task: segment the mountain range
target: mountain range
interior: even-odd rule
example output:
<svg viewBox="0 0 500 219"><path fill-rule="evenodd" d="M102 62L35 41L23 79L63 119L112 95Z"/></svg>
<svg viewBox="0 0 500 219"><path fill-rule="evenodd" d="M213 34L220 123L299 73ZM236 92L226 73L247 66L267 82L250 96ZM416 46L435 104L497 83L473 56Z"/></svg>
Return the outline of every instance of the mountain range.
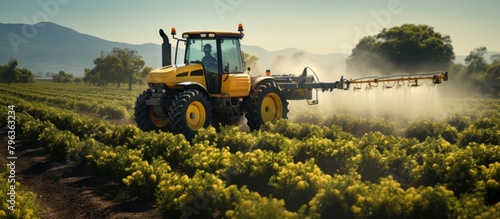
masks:
<svg viewBox="0 0 500 219"><path fill-rule="evenodd" d="M101 52L109 53L114 47L136 49L144 60L147 66L155 68L161 67L161 48L159 44L149 43L139 45L110 41L86 34L80 33L73 29L49 22L41 22L33 25L25 24L10 24L0 23L0 64L7 63L10 58L17 58L20 67L30 69L33 73L42 72L56 72L63 70L76 76L83 76L84 68L90 68L94 66L93 60L99 56ZM340 76L345 70L345 60L349 54L336 53L324 55L316 54L294 48L273 51L269 51L259 46L251 45L242 45L242 50L247 53L259 57L258 68L251 71L252 73L256 71L261 75L266 69L283 74L299 74L304 67L308 66L318 72L332 74ZM455 63L463 63L465 56L457 56ZM177 58L182 61L182 54ZM158 35L158 42L162 41ZM179 54L184 53L180 49Z"/></svg>
<svg viewBox="0 0 500 219"><path fill-rule="evenodd" d="M105 40L89 35L80 33L72 29L48 22L42 22L33 25L19 24L0 24L0 49L0 63L7 63L11 57L17 58L20 67L27 68L34 72L57 72L61 70L74 74L76 76L82 76L84 72L84 68L92 68L94 65L93 60L101 55L101 51L110 52L113 47L136 49L143 58L148 66L158 66L162 63L158 54L162 54L159 45L150 43L139 45L135 45Z"/></svg>

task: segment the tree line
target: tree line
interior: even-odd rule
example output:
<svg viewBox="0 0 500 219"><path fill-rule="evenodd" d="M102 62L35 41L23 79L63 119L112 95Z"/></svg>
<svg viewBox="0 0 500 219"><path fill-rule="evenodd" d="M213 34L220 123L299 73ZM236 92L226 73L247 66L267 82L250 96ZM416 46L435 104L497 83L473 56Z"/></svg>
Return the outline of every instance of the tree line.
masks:
<svg viewBox="0 0 500 219"><path fill-rule="evenodd" d="M53 76L53 81L56 82L68 83L72 82L89 84L99 86L107 86L111 84L115 85L119 88L123 84L128 84L128 89L131 90L133 84L137 83L142 84L146 76L153 68L146 66L144 61L138 53L138 51L126 48L118 48L114 47L110 53L101 52L100 56L93 60L94 64L94 68L88 68L84 69L84 74L83 78L76 78L71 74L61 71Z"/></svg>
<svg viewBox="0 0 500 219"><path fill-rule="evenodd" d="M500 96L500 54L495 54L491 56L489 62L484 57L487 52L487 48L483 46L473 49L465 59L465 65L461 64L453 64L448 70L455 73L458 82L465 87L474 89L475 92L479 94L490 94L494 96Z"/></svg>
<svg viewBox="0 0 500 219"><path fill-rule="evenodd" d="M58 74L46 72L45 76L52 76L52 81L62 83L83 83L101 86L106 86L110 84L117 85L119 88L121 84L128 84L128 89L132 90L132 84L138 83L143 84L144 80L152 69L151 67L145 66L145 62L138 53L138 51L126 48L113 48L111 52L107 54L101 52L100 56L95 59L94 60L95 67L85 69L83 78L76 77L72 74L62 70L57 73ZM18 62L16 58L11 58L8 64L0 66L0 82L5 83L26 83L33 82L35 77L31 71L25 68L18 68ZM44 75L39 73L36 75L41 77Z"/></svg>

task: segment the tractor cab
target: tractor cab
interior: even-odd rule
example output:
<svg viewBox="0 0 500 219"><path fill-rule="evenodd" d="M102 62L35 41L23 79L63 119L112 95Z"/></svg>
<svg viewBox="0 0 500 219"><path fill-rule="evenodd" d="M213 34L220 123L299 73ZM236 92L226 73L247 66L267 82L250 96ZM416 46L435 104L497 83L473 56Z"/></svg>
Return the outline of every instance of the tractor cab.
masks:
<svg viewBox="0 0 500 219"><path fill-rule="evenodd" d="M188 32L181 34L185 41L186 46L184 60L185 65L202 64L206 82L206 88L210 94L216 95L227 94L231 96L244 96L248 95L249 83L238 89L239 85L234 82L241 80L248 80L249 76L244 74L243 58L240 46L240 40L243 36L243 32L222 32L199 31L195 32Z"/></svg>
<svg viewBox="0 0 500 219"><path fill-rule="evenodd" d="M186 32L182 34L182 38L176 38L176 29L172 27L171 34L177 41L176 53L172 63L171 45L166 34L160 28L160 35L163 39L162 50L162 63L163 67L152 71L148 75L147 82L151 89L156 90L174 90L197 89L204 93L207 97L213 98L230 97L247 97L250 91L250 76L244 73L244 66L242 52L240 46L240 40L244 36L242 24L240 24L237 32L205 31L198 31ZM183 64L177 64L177 54L180 41L185 44L185 52Z"/></svg>

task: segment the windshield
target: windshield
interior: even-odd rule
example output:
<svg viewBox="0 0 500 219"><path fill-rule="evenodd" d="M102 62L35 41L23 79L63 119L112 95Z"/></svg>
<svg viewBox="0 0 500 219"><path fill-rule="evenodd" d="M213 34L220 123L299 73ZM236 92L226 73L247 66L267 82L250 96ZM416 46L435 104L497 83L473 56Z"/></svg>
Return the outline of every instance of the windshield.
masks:
<svg viewBox="0 0 500 219"><path fill-rule="evenodd" d="M212 38L213 39L208 39L192 38L187 41L185 63L202 63L207 70L214 72L218 72L218 60L219 58L217 48L217 40ZM243 69L242 56L240 47L239 40L235 38L219 38L220 46L221 52L220 50L222 61L221 59L222 69L221 67L223 73L242 73Z"/></svg>
<svg viewBox="0 0 500 219"><path fill-rule="evenodd" d="M205 58L203 57L208 57L210 56L215 58L217 57L216 50L217 52L216 41L215 39L189 39L187 45L186 52L185 63L200 62Z"/></svg>

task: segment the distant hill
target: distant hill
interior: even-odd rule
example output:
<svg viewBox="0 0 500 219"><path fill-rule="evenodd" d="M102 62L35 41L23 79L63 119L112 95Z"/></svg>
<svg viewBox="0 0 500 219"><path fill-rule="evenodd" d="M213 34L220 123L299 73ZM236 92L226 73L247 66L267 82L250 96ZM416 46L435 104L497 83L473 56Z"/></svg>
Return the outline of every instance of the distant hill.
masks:
<svg viewBox="0 0 500 219"><path fill-rule="evenodd" d="M7 63L10 57L14 57L18 59L20 67L28 68L35 73L40 71L45 72L56 72L63 70L78 76L82 76L85 68L90 68L94 67L93 60L99 56L101 51L110 52L113 47L130 48L138 51L145 61L147 66L160 66L161 62L160 56L161 52L159 45L150 43L148 44L137 45L108 41L89 35L80 33L72 29L48 22L42 22L34 25L16 24L0 24L0 36L2 39L0 42L0 64ZM23 43L18 43L17 52L15 46L11 41ZM34 37L25 33L32 34L32 30L36 30Z"/></svg>
<svg viewBox="0 0 500 219"><path fill-rule="evenodd" d="M78 76L82 76L85 68L92 68L94 59L100 55L101 51L110 52L113 47L136 49L145 61L146 65L155 68L161 67L161 48L159 44L150 43L138 45L111 41L80 33L72 29L48 22L43 22L32 25L22 24L6 24L0 23L0 57L0 64L6 64L11 56L19 60L19 67L27 68L34 72L56 72L63 70ZM314 54L299 49L291 48L275 51L269 51L259 46L242 45L242 51L259 57L258 68L253 70L251 74L263 74L266 69L270 69L275 74L300 74L305 66L310 66L318 75L328 75L320 78L325 81L336 79L345 72L345 60L349 55L337 53L324 55ZM463 63L465 56L457 55L456 63ZM184 51L180 50L178 60L182 60ZM489 57L496 52L490 52L485 57L489 62ZM161 43L160 36L157 41Z"/></svg>

